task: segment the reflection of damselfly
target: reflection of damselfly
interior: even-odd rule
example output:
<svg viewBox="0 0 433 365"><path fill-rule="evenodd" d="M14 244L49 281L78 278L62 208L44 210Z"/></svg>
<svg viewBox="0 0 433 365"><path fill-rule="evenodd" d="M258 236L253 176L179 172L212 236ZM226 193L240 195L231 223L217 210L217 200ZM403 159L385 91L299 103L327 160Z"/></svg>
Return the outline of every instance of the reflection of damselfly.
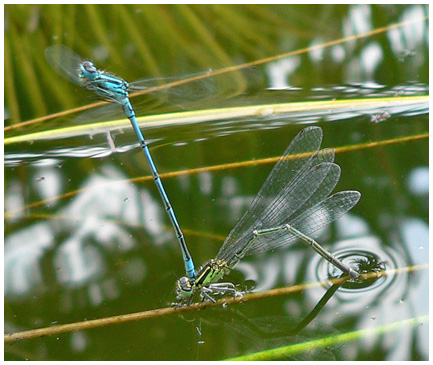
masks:
<svg viewBox="0 0 433 365"><path fill-rule="evenodd" d="M285 246L298 239L312 247L319 254L336 267L354 278L360 276L357 272L324 249L308 235L336 220L348 211L359 201L361 194L356 191L344 191L328 196L339 181L341 169L334 161L335 151L330 148L320 150L323 133L321 127L307 127L295 137L273 169L247 211L229 235L215 258L204 264L196 274L195 281L183 276L177 283L178 299L191 303L195 292L199 291L203 300L215 301L212 295L227 292L236 293L233 283L217 283L243 257Z"/></svg>
<svg viewBox="0 0 433 365"><path fill-rule="evenodd" d="M70 80L96 93L103 98L113 101L121 105L125 114L130 120L151 169L154 180L176 233L181 249L185 265L186 273L189 279L193 281L195 276L194 264L187 248L184 237L161 181L145 140L137 123L134 110L130 102L128 92L129 84L124 80L97 69L92 62L83 60L67 47L60 45L55 45L46 49L45 54L48 61L56 71L65 76Z"/></svg>

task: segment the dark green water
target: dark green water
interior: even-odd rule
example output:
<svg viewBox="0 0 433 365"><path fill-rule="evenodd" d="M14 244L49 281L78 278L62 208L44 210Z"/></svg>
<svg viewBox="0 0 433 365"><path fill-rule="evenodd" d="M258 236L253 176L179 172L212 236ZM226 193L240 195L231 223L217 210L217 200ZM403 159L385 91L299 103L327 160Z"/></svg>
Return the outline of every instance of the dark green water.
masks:
<svg viewBox="0 0 433 365"><path fill-rule="evenodd" d="M306 111L296 114L216 119L200 123L156 124L142 128L160 173L184 171L181 175L162 179L197 266L216 255L224 239L248 207L274 164L231 167L227 164L280 156L303 124L320 125L324 131L323 147L337 148L336 160L343 172L336 191L352 189L362 192L362 199L354 209L316 237L333 252L376 255L390 274L363 286L339 288L334 294L323 287L237 304L51 336L14 342L5 346L6 359L57 360L216 360L369 329L377 330L358 339L300 352L289 359L330 360L428 360L428 269L423 265L428 264L428 137L428 104L416 107L356 109L344 112ZM428 94L428 22L421 19L428 9L421 6L287 6L103 7L79 6L67 8L71 17L81 21L56 18L57 7L6 6L6 50L13 50L19 40L26 39L22 56L11 51L9 70L15 89L5 80L6 110L11 116L6 125L91 102L84 91L65 82L45 65L43 50L57 35L80 48L107 51L98 27L120 29L106 34L111 49L121 49L118 56L101 57L100 65L132 80L149 76L141 71L158 61L162 76L180 75L220 67L230 60L235 64L268 57L418 17L420 22L324 50L322 54L306 53L243 71L240 77L202 85L198 91L183 89L151 112L303 101ZM130 128L119 130L87 130L74 136L5 145L5 334L26 330L166 307L175 300L174 283L184 273L178 245L152 180L131 180L149 175L149 169ZM256 292L326 279L328 266L307 247L298 244L243 260L228 279L254 287ZM69 117L5 132L6 138L26 133L109 118L98 109L77 119ZM127 54L141 54L145 43L153 50L147 59L131 60L126 67L121 62ZM132 13L138 36L121 45L130 30L121 21ZM149 98L133 99L139 115L148 114ZM172 19L165 28L166 37L158 33L157 19ZM24 88L23 78L33 76L35 87ZM207 25L207 34L192 21L192 16ZM302 90L281 90L280 81ZM400 323L415 318L423 325ZM325 306L313 311L328 293ZM180 38L173 44L172 26ZM393 325L393 329L382 333L377 329ZM14 103L11 90L16 90L18 103ZM241 18L251 26L247 33ZM412 272L392 271L412 267ZM115 151L107 140L114 139Z"/></svg>

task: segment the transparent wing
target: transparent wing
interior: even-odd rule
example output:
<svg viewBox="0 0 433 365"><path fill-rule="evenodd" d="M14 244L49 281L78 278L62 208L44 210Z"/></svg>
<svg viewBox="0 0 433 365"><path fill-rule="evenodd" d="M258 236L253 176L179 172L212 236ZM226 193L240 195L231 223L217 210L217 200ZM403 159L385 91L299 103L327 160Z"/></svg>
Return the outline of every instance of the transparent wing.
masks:
<svg viewBox="0 0 433 365"><path fill-rule="evenodd" d="M360 198L361 194L356 191L344 191L336 193L325 200L318 203L302 213L291 222L289 224L296 229L306 235L313 233L334 221L338 219L356 205ZM290 232L282 230L273 234L258 236L253 245L242 254L246 256L273 249L287 245L299 238Z"/></svg>
<svg viewBox="0 0 433 365"><path fill-rule="evenodd" d="M258 236L249 247L254 230L273 228L288 224L307 235L316 231L340 217L353 207L360 200L360 193L356 191L350 191L340 192L328 197L339 181L341 170L339 166L333 162L335 154L333 149L319 150L322 138L322 131L320 127L308 127L302 131L295 137L273 169L249 209L228 236L218 254L216 259L222 259L230 264L240 257L281 247L287 245L298 238L286 230L277 231L271 234Z"/></svg>
<svg viewBox="0 0 433 365"><path fill-rule="evenodd" d="M62 76L71 81L77 84L82 85L79 76L79 66L83 61L80 57L67 47L63 45L54 45L49 47L45 51L45 55L46 59L53 68L57 72Z"/></svg>
<svg viewBox="0 0 433 365"><path fill-rule="evenodd" d="M157 87L163 85L169 85L169 87L178 85L187 84L194 82L201 81L210 79L207 76L209 72L199 72L201 73L196 73L179 76L165 77L153 78L143 79L132 82L129 83L131 90L143 90L147 89L151 87Z"/></svg>
<svg viewBox="0 0 433 365"><path fill-rule="evenodd" d="M340 176L340 170L339 166L331 162L334 156L334 151L328 149L320 151L307 163L303 167L295 177L284 187L279 192L275 191L275 198L272 199L254 225L255 229L275 227L292 220L294 216L314 205L317 201L327 197L334 188L338 181Z"/></svg>
<svg viewBox="0 0 433 365"><path fill-rule="evenodd" d="M316 153L320 147L323 135L322 129L318 127L307 127L298 134L292 141L269 175L250 207L231 232L226 239L217 256L221 259L227 259L249 242L248 240L254 229L272 227L272 224L280 219L275 216L291 216L298 206L305 204L309 197L314 194L320 184L313 179L306 185L311 192L305 191L304 196L294 204L286 198L288 194L296 199L295 192L300 189L311 169L323 162L333 160L334 154L328 149Z"/></svg>
<svg viewBox="0 0 433 365"><path fill-rule="evenodd" d="M223 93L227 90L221 83L224 79L216 77L207 77L208 73L198 73L196 74L184 75L176 77L169 77L149 79L140 80L129 83L129 89L133 97L135 92L139 95L141 90L149 90L151 96L147 96L167 103L170 105L174 105L184 109L197 108L190 103L197 103L201 109L207 106L202 104L204 100L215 103L215 98L225 97Z"/></svg>

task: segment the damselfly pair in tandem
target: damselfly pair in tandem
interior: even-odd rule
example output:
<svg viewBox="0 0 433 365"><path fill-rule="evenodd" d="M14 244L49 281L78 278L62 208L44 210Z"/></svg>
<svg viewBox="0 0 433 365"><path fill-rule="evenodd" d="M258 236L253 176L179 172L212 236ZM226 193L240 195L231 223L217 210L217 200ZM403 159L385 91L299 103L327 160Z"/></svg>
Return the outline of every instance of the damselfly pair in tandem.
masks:
<svg viewBox="0 0 433 365"><path fill-rule="evenodd" d="M128 92L129 84L122 79L97 69L91 61L84 61L67 47L59 45L50 47L46 50L46 56L51 65L74 82L96 93L102 97L121 105L125 114L130 120L150 167L156 184L177 236L185 265L186 275L176 282L177 296L181 303L191 304L195 293L199 293L202 300L215 301L214 295L227 293L238 294L233 284L219 282L239 261L246 256L279 248L299 240L313 248L316 252L333 265L352 278L356 278L360 275L352 268L327 251L309 235L336 220L357 204L361 195L358 191L342 191L329 196L339 181L341 169L334 161L335 153L331 147L320 150L323 134L321 127L308 127L299 132L289 145L273 169L249 208L228 236L215 258L208 261L196 272L182 232L161 181L147 145L135 118L135 112L130 102Z"/></svg>

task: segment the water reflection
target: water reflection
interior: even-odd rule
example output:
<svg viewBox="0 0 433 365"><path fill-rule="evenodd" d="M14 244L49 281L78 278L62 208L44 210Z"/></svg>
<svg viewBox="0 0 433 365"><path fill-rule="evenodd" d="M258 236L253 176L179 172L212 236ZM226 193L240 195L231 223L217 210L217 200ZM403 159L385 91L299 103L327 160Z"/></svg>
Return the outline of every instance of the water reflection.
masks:
<svg viewBox="0 0 433 365"><path fill-rule="evenodd" d="M209 313L201 314L190 321L195 324L198 336L197 347L197 361L200 357L200 352L208 345L213 345L211 338L212 327L217 327L225 332L230 346L221 349L221 356L235 356L251 352L259 352L279 348L279 354L273 359L271 353L263 354L264 358L256 358L263 360L275 359L280 360L286 359L295 360L336 360L336 351L342 344L338 341L332 341L340 333L335 327L319 322L317 318L345 280L342 280L329 288L309 313L303 315L303 318L293 318L289 310L287 315L279 316L271 312L265 316L248 316L242 308L230 307L221 309L215 308ZM313 339L323 339L328 338L326 345L320 342L314 343Z"/></svg>
<svg viewBox="0 0 433 365"><path fill-rule="evenodd" d="M411 194L421 197L427 197L429 190L429 168L426 166L420 166L411 170L408 176L407 181L408 188Z"/></svg>
<svg viewBox="0 0 433 365"><path fill-rule="evenodd" d="M51 205L58 208L54 217L40 215L41 219L7 236L5 240L5 295L11 300L15 297L31 295L38 288L46 287L40 294L47 294L59 285L68 290L84 289L90 306L96 306L104 302L116 299L122 292L120 279L136 285L142 282L146 275L146 265L143 260L131 257L136 249L142 249L143 245L131 235L130 227L141 227L155 245L163 245L172 240L172 234L164 227L164 215L159 200L155 198L147 191L129 183L123 173L112 165L108 165L97 173L88 176L73 199L64 204L55 203ZM63 302L64 309L73 310L73 305L59 292L58 302ZM44 182L51 186L51 178L47 178ZM127 261L121 265L122 258ZM40 194L45 195L43 189Z"/></svg>

